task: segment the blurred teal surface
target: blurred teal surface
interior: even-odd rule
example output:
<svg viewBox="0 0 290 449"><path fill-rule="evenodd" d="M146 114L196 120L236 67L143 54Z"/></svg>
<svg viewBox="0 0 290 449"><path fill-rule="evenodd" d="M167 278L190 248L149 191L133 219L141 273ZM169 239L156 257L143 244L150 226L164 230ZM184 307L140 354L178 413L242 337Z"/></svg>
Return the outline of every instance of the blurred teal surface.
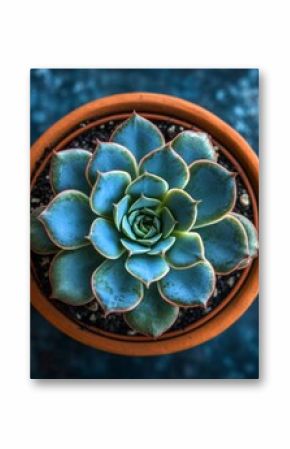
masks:
<svg viewBox="0 0 290 449"><path fill-rule="evenodd" d="M142 91L170 94L197 103L215 113L241 133L257 153L259 145L259 115L258 102L259 80L258 70L253 69L60 69L32 69L31 74L31 139L32 143L54 122L75 108L89 101L116 93ZM238 322L218 337L196 348L176 354L157 357L136 357L132 358L108 354L82 345L67 337L54 328L33 309L31 313L31 377L48 379L81 378L153 379L158 378L171 379L175 378L202 379L250 379L257 378L259 374L259 357L258 300L251 307Z"/></svg>

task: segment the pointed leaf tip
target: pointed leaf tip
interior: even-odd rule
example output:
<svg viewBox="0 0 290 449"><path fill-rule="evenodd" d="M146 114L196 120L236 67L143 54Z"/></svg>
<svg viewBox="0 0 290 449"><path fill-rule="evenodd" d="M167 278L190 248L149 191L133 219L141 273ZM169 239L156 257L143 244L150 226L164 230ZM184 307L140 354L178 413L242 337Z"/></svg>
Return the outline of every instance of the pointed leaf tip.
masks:
<svg viewBox="0 0 290 449"><path fill-rule="evenodd" d="M208 261L204 260L197 263L190 268L182 270L171 269L167 276L158 282L158 288L161 295L165 300L174 305L185 307L191 307L200 306L205 307L215 288L215 274L212 266Z"/></svg>
<svg viewBox="0 0 290 449"><path fill-rule="evenodd" d="M121 224L124 216L128 211L131 202L131 198L130 195L126 195L117 203L113 203L113 216L115 224L119 232L121 228Z"/></svg>
<svg viewBox="0 0 290 449"><path fill-rule="evenodd" d="M131 206L129 210L130 213L136 210L143 208L152 208L154 209L162 205L161 201L156 198L146 197L143 193Z"/></svg>
<svg viewBox="0 0 290 449"><path fill-rule="evenodd" d="M31 217L30 230L31 250L36 253L46 255L55 253L59 251L59 247L56 246L50 239L43 224L38 218L40 214L46 207L39 207L32 212Z"/></svg>
<svg viewBox="0 0 290 449"><path fill-rule="evenodd" d="M125 320L131 328L140 333L157 339L160 336L173 325L177 318L179 310L178 307L168 304L161 298L155 283L150 288L144 292L144 299L133 311L129 312L124 315Z"/></svg>
<svg viewBox="0 0 290 449"><path fill-rule="evenodd" d="M89 234L91 224L95 217L90 208L89 199L86 195L79 191L73 190L67 190L57 195L48 205L40 215L39 220L43 223L50 238L58 247L65 249L75 249L88 244L88 243L85 237Z"/></svg>
<svg viewBox="0 0 290 449"><path fill-rule="evenodd" d="M161 240L151 247L150 252L149 250L148 254L153 255L159 255L159 254L163 257L164 257L167 251L173 246L176 239L176 237L172 236L170 236L166 238L162 240Z"/></svg>
<svg viewBox="0 0 290 449"><path fill-rule="evenodd" d="M233 213L232 215L238 219L243 226L246 232L248 239L248 247L249 255L251 258L255 258L257 256L259 247L258 236L257 230L256 229L254 225L249 219L244 216L240 214Z"/></svg>
<svg viewBox="0 0 290 449"><path fill-rule="evenodd" d="M103 259L93 248L91 245L71 251L60 251L53 260L50 268L49 277L53 292L52 297L70 305L79 306L87 303L93 299L93 294L91 286L91 276L95 269L102 263Z"/></svg>
<svg viewBox="0 0 290 449"><path fill-rule="evenodd" d="M160 214L162 226L162 234L163 238L167 238L173 231L177 223L177 221L174 217L171 212L167 207L163 207L161 210Z"/></svg>
<svg viewBox="0 0 290 449"><path fill-rule="evenodd" d="M204 226L217 222L230 212L234 206L236 199L236 184L235 179L230 172L220 165L215 162L209 161L196 161L189 167L190 173L190 179L185 189L191 196L197 200L202 200L198 207L198 212L195 226L196 228Z"/></svg>
<svg viewBox="0 0 290 449"><path fill-rule="evenodd" d="M103 216L111 216L113 213L113 204L119 201L124 195L125 191L131 180L130 176L127 172L116 170L104 173L100 173L91 192L90 203L93 211L97 214Z"/></svg>
<svg viewBox="0 0 290 449"><path fill-rule="evenodd" d="M92 286L95 296L106 314L117 312L123 312L131 310L137 306L143 298L144 292L142 283L130 275L125 268L125 259L124 256L116 260L107 260L97 268L92 277Z"/></svg>
<svg viewBox="0 0 290 449"><path fill-rule="evenodd" d="M145 197L160 198L167 192L168 188L168 183L163 179L153 174L149 173L144 173L136 179L127 187L126 193L136 197Z"/></svg>
<svg viewBox="0 0 290 449"><path fill-rule="evenodd" d="M173 150L170 144L168 144L151 152L145 156L140 162L139 169L141 173L147 172L152 173L164 179L168 184L170 188L184 188L187 183L189 179L189 171L187 166L183 159Z"/></svg>
<svg viewBox="0 0 290 449"><path fill-rule="evenodd" d="M126 262L126 268L130 274L144 283L147 288L149 287L152 282L155 282L165 276L169 272L169 267L163 257L158 255L154 256L150 256L146 254L141 254L139 255L134 255L128 258Z"/></svg>
<svg viewBox="0 0 290 449"><path fill-rule="evenodd" d="M164 206L169 209L174 218L176 222L174 229L180 231L186 231L192 228L196 221L197 213L197 202L186 192L180 189L172 189L167 192L164 202Z"/></svg>
<svg viewBox="0 0 290 449"><path fill-rule="evenodd" d="M205 256L212 264L218 274L226 274L235 270L245 257L247 257L249 252L247 235L243 226L237 218L232 215L227 215L226 217L217 223L197 229L196 231L200 234L205 248Z"/></svg>
<svg viewBox="0 0 290 449"><path fill-rule="evenodd" d="M204 248L201 237L198 233L192 232L185 232L181 233L175 233L175 237L176 239L174 244L171 248L166 254L166 260L170 266L176 269L186 269L192 266L196 263L204 259Z"/></svg>
<svg viewBox="0 0 290 449"><path fill-rule="evenodd" d="M91 227L89 238L91 242L97 251L103 256L109 259L117 259L123 254L125 250L120 241L121 235L118 231L113 223L106 219L99 217L93 223Z"/></svg>
<svg viewBox="0 0 290 449"><path fill-rule="evenodd" d="M139 254L148 253L150 250L150 248L143 245L141 243L135 242L129 239L123 238L121 238L121 242L126 249L127 249L129 253L129 257L130 257L135 254Z"/></svg>
<svg viewBox="0 0 290 449"><path fill-rule="evenodd" d="M95 182L98 174L115 170L127 172L133 180L136 176L138 171L137 163L134 156L128 149L121 145L115 143L99 142L95 150L87 167L87 176L92 186Z"/></svg>
<svg viewBox="0 0 290 449"><path fill-rule="evenodd" d="M189 131L184 131L175 137L172 142L172 147L185 161L189 165L193 162L202 159L216 161L217 159L217 155L216 151L209 138L207 134L201 132Z"/></svg>
<svg viewBox="0 0 290 449"><path fill-rule="evenodd" d="M78 190L86 194L90 193L90 187L85 174L87 166L91 158L91 154L89 151L81 149L69 149L53 153L54 154L51 161L50 170L50 180L53 190L56 194L66 190Z"/></svg>
<svg viewBox="0 0 290 449"><path fill-rule="evenodd" d="M156 148L161 147L164 143L164 139L158 128L148 120L134 112L129 118L115 129L111 137L111 141L121 144L130 150L138 161L149 152Z"/></svg>

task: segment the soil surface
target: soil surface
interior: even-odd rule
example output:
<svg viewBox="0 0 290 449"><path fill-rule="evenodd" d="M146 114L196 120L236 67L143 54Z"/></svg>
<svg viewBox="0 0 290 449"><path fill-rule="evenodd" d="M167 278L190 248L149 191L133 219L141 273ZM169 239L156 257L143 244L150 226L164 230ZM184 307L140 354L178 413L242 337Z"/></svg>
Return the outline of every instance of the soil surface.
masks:
<svg viewBox="0 0 290 449"><path fill-rule="evenodd" d="M67 305L57 300L53 300L56 307L69 317L78 323L82 327L90 326L112 333L126 335L137 335L136 332L130 329L120 314L112 314L105 318L104 317L101 309L95 300L85 306L75 307ZM223 276L217 276L216 288L209 302L206 310L200 307L180 309L179 315L174 325L170 328L168 332L181 329L199 320L219 305L227 296L238 280L241 275L242 270ZM82 148L93 152L96 146L97 140L108 141L112 132L118 124L118 121L111 121L103 125L98 126L86 131L76 138L71 141L64 149L73 148ZM53 196L49 180L49 162L37 179L31 193L31 211L40 206L47 205ZM31 253L32 260L35 271L36 279L43 293L49 298L51 291L48 275L49 267L54 256L42 256ZM243 215L253 221L253 210L250 198L241 178L238 174L236 178L237 188L237 199L234 211ZM166 142L170 141L179 133L185 129L183 127L162 121L153 121L164 135ZM231 171L235 171L235 168L227 158L219 151L218 164L220 164ZM218 150L222 149L217 141L212 141ZM85 128L88 122L79 124L79 126ZM47 156L49 150L43 155L43 161ZM197 130L197 128L193 127L189 129Z"/></svg>

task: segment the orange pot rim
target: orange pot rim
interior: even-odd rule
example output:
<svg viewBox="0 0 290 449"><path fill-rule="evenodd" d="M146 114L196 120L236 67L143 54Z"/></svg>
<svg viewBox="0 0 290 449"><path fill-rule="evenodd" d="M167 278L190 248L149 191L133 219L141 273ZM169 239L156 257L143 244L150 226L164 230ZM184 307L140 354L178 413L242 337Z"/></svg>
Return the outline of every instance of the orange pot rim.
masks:
<svg viewBox="0 0 290 449"><path fill-rule="evenodd" d="M73 111L61 119L52 126L31 146L31 177L33 186L38 174L42 171L53 151L60 148L67 141L71 140L74 134L79 134L94 126L94 122L83 126L80 130L79 125L87 121L96 122L108 121L111 116L123 117L134 110L147 116L159 116L164 119L166 117L176 124L185 122L189 125L197 127L208 133L220 144L224 147L228 157L236 162L240 172L246 173L247 177L243 178L254 202L255 222L258 226L257 204L258 200L258 189L259 185L258 176L259 165L257 156L245 140L231 127L215 115L197 105L178 98L166 95L147 93L132 93L115 95L90 102ZM153 340L147 337L131 337L112 334L82 327L76 322L70 319L54 306L52 301L45 297L32 274L31 281L31 301L34 307L52 324L67 335L85 344L101 350L123 355L140 356L158 355L178 352L198 345L218 335L234 323L245 312L255 299L258 293L258 259L255 259L249 268L244 271L241 277L243 281L237 283L238 287L230 292L231 297L229 301L224 300L221 307L210 318L205 321L201 318L189 331L187 327L182 331L165 334L162 339ZM48 155L44 162L39 164L39 161L46 151Z"/></svg>

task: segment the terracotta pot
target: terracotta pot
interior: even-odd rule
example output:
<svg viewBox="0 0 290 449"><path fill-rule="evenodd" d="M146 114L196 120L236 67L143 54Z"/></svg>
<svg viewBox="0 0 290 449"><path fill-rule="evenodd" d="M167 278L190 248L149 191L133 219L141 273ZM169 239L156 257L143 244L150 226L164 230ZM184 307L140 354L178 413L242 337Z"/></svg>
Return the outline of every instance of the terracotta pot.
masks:
<svg viewBox="0 0 290 449"><path fill-rule="evenodd" d="M54 150L60 150L74 138L94 126L99 125L113 119L125 118L134 110L149 118L159 119L182 125L186 128L194 126L207 132L222 146L227 157L237 169L250 195L253 206L255 226L258 226L258 159L256 155L247 143L239 134L223 121L208 111L194 104L171 96L147 93L133 93L110 96L88 103L67 115L56 123L43 134L31 148L31 177L33 186L39 173L43 170ZM157 340L141 336L127 336L109 333L89 326L80 327L78 323L69 318L56 308L52 301L45 297L38 286L32 271L31 286L31 297L33 306L49 321L56 327L71 337L85 344L98 349L118 354L137 356L166 354L184 350L200 344L216 336L233 324L250 306L258 294L258 258L243 272L237 283L222 303L201 319L181 330L168 332Z"/></svg>

